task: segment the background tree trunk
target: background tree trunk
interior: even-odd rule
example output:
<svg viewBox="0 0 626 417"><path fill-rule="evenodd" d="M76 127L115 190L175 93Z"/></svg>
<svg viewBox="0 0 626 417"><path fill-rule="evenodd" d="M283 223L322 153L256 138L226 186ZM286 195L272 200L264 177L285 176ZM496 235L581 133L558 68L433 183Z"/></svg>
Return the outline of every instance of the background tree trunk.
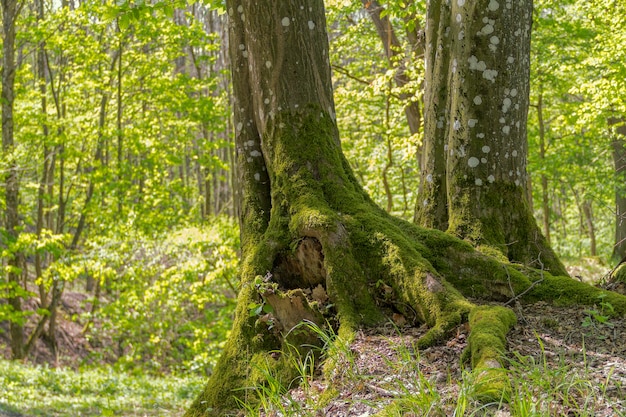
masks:
<svg viewBox="0 0 626 417"><path fill-rule="evenodd" d="M15 0L2 0L2 22L3 40L1 109L3 155L7 164L7 170L4 176L5 186L5 211L6 245L10 246L17 242L19 235L20 220L19 215L19 175L15 152L13 111L15 96L15 78L17 66L15 56L16 22L21 5ZM8 299L13 314L18 316L22 313L20 283L21 267L21 257L20 253L13 252L8 262L8 279L11 295ZM13 359L21 359L24 354L24 329L20 317L14 317L10 324L11 347Z"/></svg>
<svg viewBox="0 0 626 417"><path fill-rule="evenodd" d="M526 124L528 107L530 34L532 17L532 2L528 0L499 2L487 0L473 2L436 0L431 2L427 16L426 35L425 146L421 182L416 211L416 221L425 226L445 230L476 245L495 246L511 260L547 268L557 274L566 274L565 269L545 240L536 224L525 197L527 186L526 162L527 158Z"/></svg>
<svg viewBox="0 0 626 417"><path fill-rule="evenodd" d="M615 204L615 213L616 217L615 230L615 242L612 257L617 263L626 257L626 159L626 121L622 118L609 118L609 125L615 126L615 131L612 144L614 167L616 177Z"/></svg>

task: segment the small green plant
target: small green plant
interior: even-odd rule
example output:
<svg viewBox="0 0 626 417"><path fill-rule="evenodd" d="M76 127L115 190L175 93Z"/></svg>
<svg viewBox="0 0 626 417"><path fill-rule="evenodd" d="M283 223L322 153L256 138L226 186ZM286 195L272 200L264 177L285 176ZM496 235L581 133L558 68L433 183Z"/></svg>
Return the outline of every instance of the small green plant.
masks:
<svg viewBox="0 0 626 417"><path fill-rule="evenodd" d="M292 398L288 393L290 386L285 386L269 364L266 361L254 366L255 369L262 377L263 382L253 387L249 387L241 388L254 394L255 398L252 401L236 399L240 406L246 413L246 417L254 417L264 415L299 416L302 415L302 408L299 403Z"/></svg>
<svg viewBox="0 0 626 417"><path fill-rule="evenodd" d="M603 299L607 297L604 293L598 296L599 301L599 308L588 309L584 310L585 317L584 318L581 325L586 328L590 327L594 327L597 325L602 325L610 327L615 326L610 322L610 318L614 313L614 309L613 305L609 302Z"/></svg>

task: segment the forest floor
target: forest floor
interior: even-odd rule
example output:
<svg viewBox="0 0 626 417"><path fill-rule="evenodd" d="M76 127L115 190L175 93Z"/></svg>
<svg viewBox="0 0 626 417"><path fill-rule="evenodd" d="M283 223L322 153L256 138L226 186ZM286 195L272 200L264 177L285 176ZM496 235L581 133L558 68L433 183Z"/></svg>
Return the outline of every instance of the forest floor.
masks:
<svg viewBox="0 0 626 417"><path fill-rule="evenodd" d="M518 323L507 337L509 351L506 359L512 387L511 401L482 405L472 400L473 385L470 371L458 360L467 343L467 326L458 327L456 334L443 345L416 352L412 347L426 329L409 328L400 330L393 326L360 332L344 356L343 365L328 379L315 378L288 392L281 400L286 409L299 410L292 415L353 417L382 416L421 416L484 415L503 417L508 416L613 416L626 415L626 320L612 319L601 324L593 316L599 312L577 308L560 308L541 303L517 307ZM322 407L318 405L329 397L326 392L334 389L333 399ZM281 415L261 412L265 416ZM392 401L398 404L386 408Z"/></svg>
<svg viewBox="0 0 626 417"><path fill-rule="evenodd" d="M404 416L591 416L626 416L626 319L608 318L610 306L600 300L595 308L562 308L542 303L515 306L518 324L507 336L508 352L505 360L512 387L510 401L480 405L471 398L475 386L468 366L459 361L468 339L467 325L460 326L452 337L442 345L419 351L414 350L415 343L427 329L393 325L360 331L350 345L335 344L333 359L339 363L330 374L323 375L316 360L301 364L301 376L290 387L268 384L267 388L251 389L262 399L260 408L247 411L246 416L329 416L333 417ZM60 347L56 370L46 365L37 367L0 360L0 417L121 415L126 416L177 416L202 388L204 378L195 376L187 379L116 373L110 366L112 357L104 353L106 346L94 346L82 334L82 326L74 319L88 308L83 294L68 292L63 298L58 340ZM44 342L38 342L30 363L49 364L55 362ZM0 356L8 357L6 330L0 333ZM589 270L570 270L572 275L588 276Z"/></svg>

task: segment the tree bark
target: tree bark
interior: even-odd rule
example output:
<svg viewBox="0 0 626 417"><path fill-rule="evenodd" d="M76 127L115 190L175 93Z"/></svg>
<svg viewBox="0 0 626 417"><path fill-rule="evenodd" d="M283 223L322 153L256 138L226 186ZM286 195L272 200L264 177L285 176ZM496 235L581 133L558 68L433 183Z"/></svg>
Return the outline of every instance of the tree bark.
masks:
<svg viewBox="0 0 626 417"><path fill-rule="evenodd" d="M16 23L19 13L20 5L17 0L2 0L2 26L3 38L1 106L2 112L2 144L3 154L8 167L4 177L5 187L5 211L6 245L11 246L16 243L19 236L20 221L19 216L19 172L15 152L14 129L14 120L13 115L15 95L15 78L17 67L15 59ZM10 295L8 301L14 315L18 316L22 314L20 283L21 265L21 257L19 253L13 252L7 262L8 278ZM13 359L19 359L24 357L24 329L20 317L15 317L10 323L11 348Z"/></svg>
<svg viewBox="0 0 626 417"><path fill-rule="evenodd" d="M550 244L550 208L548 184L548 178L546 174L542 172L541 177L542 207L543 217L542 221L543 227L543 232L547 243ZM543 116L543 95L540 93L537 105L537 112L539 129L540 149L540 159L545 166L545 159L547 148L545 137L545 126Z"/></svg>
<svg viewBox="0 0 626 417"><path fill-rule="evenodd" d="M612 143L612 150L616 180L615 199L615 214L616 218L615 223L615 241L613 249L612 257L614 261L618 262L626 258L626 170L626 120L623 118L610 118L608 124L615 127L615 132Z"/></svg>
<svg viewBox="0 0 626 417"><path fill-rule="evenodd" d="M529 59L532 4L530 0L498 2L493 0L483 0L474 2L434 0L430 4L427 15L426 38L425 136L420 189L416 210L416 222L424 226L445 230L478 246L484 245L497 248L511 260L529 265L545 267L556 274L566 274L565 269L545 240L536 224L525 197L527 177L526 169L527 151L526 130L529 84Z"/></svg>

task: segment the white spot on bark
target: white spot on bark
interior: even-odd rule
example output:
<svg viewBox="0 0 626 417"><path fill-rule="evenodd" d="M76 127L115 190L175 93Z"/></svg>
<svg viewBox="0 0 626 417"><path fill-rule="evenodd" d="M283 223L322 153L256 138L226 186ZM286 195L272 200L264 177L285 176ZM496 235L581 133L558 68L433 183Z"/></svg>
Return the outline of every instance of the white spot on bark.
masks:
<svg viewBox="0 0 626 417"><path fill-rule="evenodd" d="M272 67L272 62L270 61L266 61L266 63L265 64L268 69Z"/></svg>
<svg viewBox="0 0 626 417"><path fill-rule="evenodd" d="M243 123L242 122L238 122L236 127L237 131L241 131L243 127Z"/></svg>
<svg viewBox="0 0 626 417"><path fill-rule="evenodd" d="M475 181L475 185L480 186L482 186L482 180L478 178L476 178Z"/></svg>
<svg viewBox="0 0 626 417"><path fill-rule="evenodd" d="M494 28L493 25L489 24L486 24L481 30L481 31L484 35L488 35L494 32Z"/></svg>
<svg viewBox="0 0 626 417"><path fill-rule="evenodd" d="M237 10L239 13L243 13L243 6L241 5L239 5L237 9Z"/></svg>
<svg viewBox="0 0 626 417"><path fill-rule="evenodd" d="M245 50L245 46L244 44L240 44L239 47L239 48L241 51Z"/></svg>
<svg viewBox="0 0 626 417"><path fill-rule="evenodd" d="M461 124L459 120L455 120L453 127L454 130L456 131L460 129L461 125Z"/></svg>
<svg viewBox="0 0 626 417"><path fill-rule="evenodd" d="M270 99L269 98L265 98L264 101L265 104L269 104L270 103Z"/></svg>
<svg viewBox="0 0 626 417"><path fill-rule="evenodd" d="M486 145L484 146L483 146L481 150L482 150L483 153L488 154L490 151L490 147Z"/></svg>
<svg viewBox="0 0 626 417"><path fill-rule="evenodd" d="M500 123L503 124L506 122L506 121L504 117L501 117L499 120Z"/></svg>
<svg viewBox="0 0 626 417"><path fill-rule="evenodd" d="M513 97L517 96L518 91L516 90L518 89L515 88L511 89L510 94Z"/></svg>
<svg viewBox="0 0 626 417"><path fill-rule="evenodd" d="M482 159L481 157L481 163L485 164L487 163L487 159L483 157Z"/></svg>
<svg viewBox="0 0 626 417"><path fill-rule="evenodd" d="M308 26L310 30L313 30L315 27L315 23L312 21L308 21Z"/></svg>
<svg viewBox="0 0 626 417"><path fill-rule="evenodd" d="M514 63L515 59L513 56L509 56L507 59L507 63L511 64Z"/></svg>
<svg viewBox="0 0 626 417"><path fill-rule="evenodd" d="M479 138L484 138L485 136L485 134L483 133L478 133L476 136Z"/></svg>
<svg viewBox="0 0 626 417"><path fill-rule="evenodd" d="M517 150L513 150L511 154L513 157L517 157L518 153Z"/></svg>
<svg viewBox="0 0 626 417"><path fill-rule="evenodd" d="M502 132L507 135L510 133L510 127L507 125L502 128Z"/></svg>
<svg viewBox="0 0 626 417"><path fill-rule="evenodd" d="M258 150L254 150L250 152L250 156L253 157L257 157L261 156L261 154Z"/></svg>
<svg viewBox="0 0 626 417"><path fill-rule="evenodd" d="M471 128L475 127L478 121L477 119L469 119L468 122L468 126Z"/></svg>
<svg viewBox="0 0 626 417"><path fill-rule="evenodd" d="M230 8L229 8L228 12L229 16L232 16L234 13L234 11L232 7Z"/></svg>
<svg viewBox="0 0 626 417"><path fill-rule="evenodd" d="M459 41L464 39L464 30L460 30L462 31L459 31L458 35L458 39Z"/></svg>
<svg viewBox="0 0 626 417"><path fill-rule="evenodd" d="M495 45L499 44L499 38L495 35L490 38L490 43Z"/></svg>
<svg viewBox="0 0 626 417"><path fill-rule="evenodd" d="M484 78L493 82L495 82L495 78L497 77L498 73L498 71L496 70L485 70L483 73L483 78Z"/></svg>
<svg viewBox="0 0 626 417"><path fill-rule="evenodd" d="M512 103L511 99L507 97L503 100L502 112L504 113L508 112L509 109Z"/></svg>
<svg viewBox="0 0 626 417"><path fill-rule="evenodd" d="M488 8L490 11L494 11L498 10L499 6L499 3L495 0L491 0L488 6Z"/></svg>
<svg viewBox="0 0 626 417"><path fill-rule="evenodd" d="M489 175L487 178L487 179L489 183L493 183L495 180L495 179L494 175Z"/></svg>
<svg viewBox="0 0 626 417"><path fill-rule="evenodd" d="M462 17L461 14L457 13L456 16L456 22L459 23L462 21Z"/></svg>
<svg viewBox="0 0 626 417"><path fill-rule="evenodd" d="M247 146L250 147L254 146L254 141L252 140L250 140L246 142Z"/></svg>
<svg viewBox="0 0 626 417"><path fill-rule="evenodd" d="M520 186L520 182L519 179L516 179L514 182L516 186Z"/></svg>
<svg viewBox="0 0 626 417"><path fill-rule="evenodd" d="M255 173L254 175L254 179L257 181L260 181L260 173Z"/></svg>
<svg viewBox="0 0 626 417"><path fill-rule="evenodd" d="M475 157L470 157L468 160L468 166L471 168L473 168L479 165L479 159Z"/></svg>
<svg viewBox="0 0 626 417"><path fill-rule="evenodd" d="M463 7L465 3L465 0L457 0L457 3L459 7Z"/></svg>
<svg viewBox="0 0 626 417"><path fill-rule="evenodd" d="M511 176L513 176L513 172L511 169L509 172L509 176L513 177Z"/></svg>
<svg viewBox="0 0 626 417"><path fill-rule="evenodd" d="M288 17L284 17L281 21L282 26L284 26L286 27L290 25L290 18Z"/></svg>
<svg viewBox="0 0 626 417"><path fill-rule="evenodd" d="M245 58L249 57L248 56L248 51L242 51L242 56Z"/></svg>
<svg viewBox="0 0 626 417"><path fill-rule="evenodd" d="M426 181L430 183L432 183L433 180L432 175L433 174L428 174L426 177Z"/></svg>
<svg viewBox="0 0 626 417"><path fill-rule="evenodd" d="M247 160L248 163L250 163L254 160L252 158L248 157Z"/></svg>
<svg viewBox="0 0 626 417"><path fill-rule="evenodd" d="M423 202L423 206L426 207L428 204L428 200L425 199Z"/></svg>
<svg viewBox="0 0 626 417"><path fill-rule="evenodd" d="M482 100L481 96L477 95L479 96L475 96L473 100L474 104L478 105L482 104Z"/></svg>
<svg viewBox="0 0 626 417"><path fill-rule="evenodd" d="M437 123L437 128L441 129L442 127L443 129L443 121L441 120L440 119Z"/></svg>
<svg viewBox="0 0 626 417"><path fill-rule="evenodd" d="M468 60L469 66L471 70L485 71L486 67L486 63L483 61L478 61L477 57L473 55L468 58Z"/></svg>

